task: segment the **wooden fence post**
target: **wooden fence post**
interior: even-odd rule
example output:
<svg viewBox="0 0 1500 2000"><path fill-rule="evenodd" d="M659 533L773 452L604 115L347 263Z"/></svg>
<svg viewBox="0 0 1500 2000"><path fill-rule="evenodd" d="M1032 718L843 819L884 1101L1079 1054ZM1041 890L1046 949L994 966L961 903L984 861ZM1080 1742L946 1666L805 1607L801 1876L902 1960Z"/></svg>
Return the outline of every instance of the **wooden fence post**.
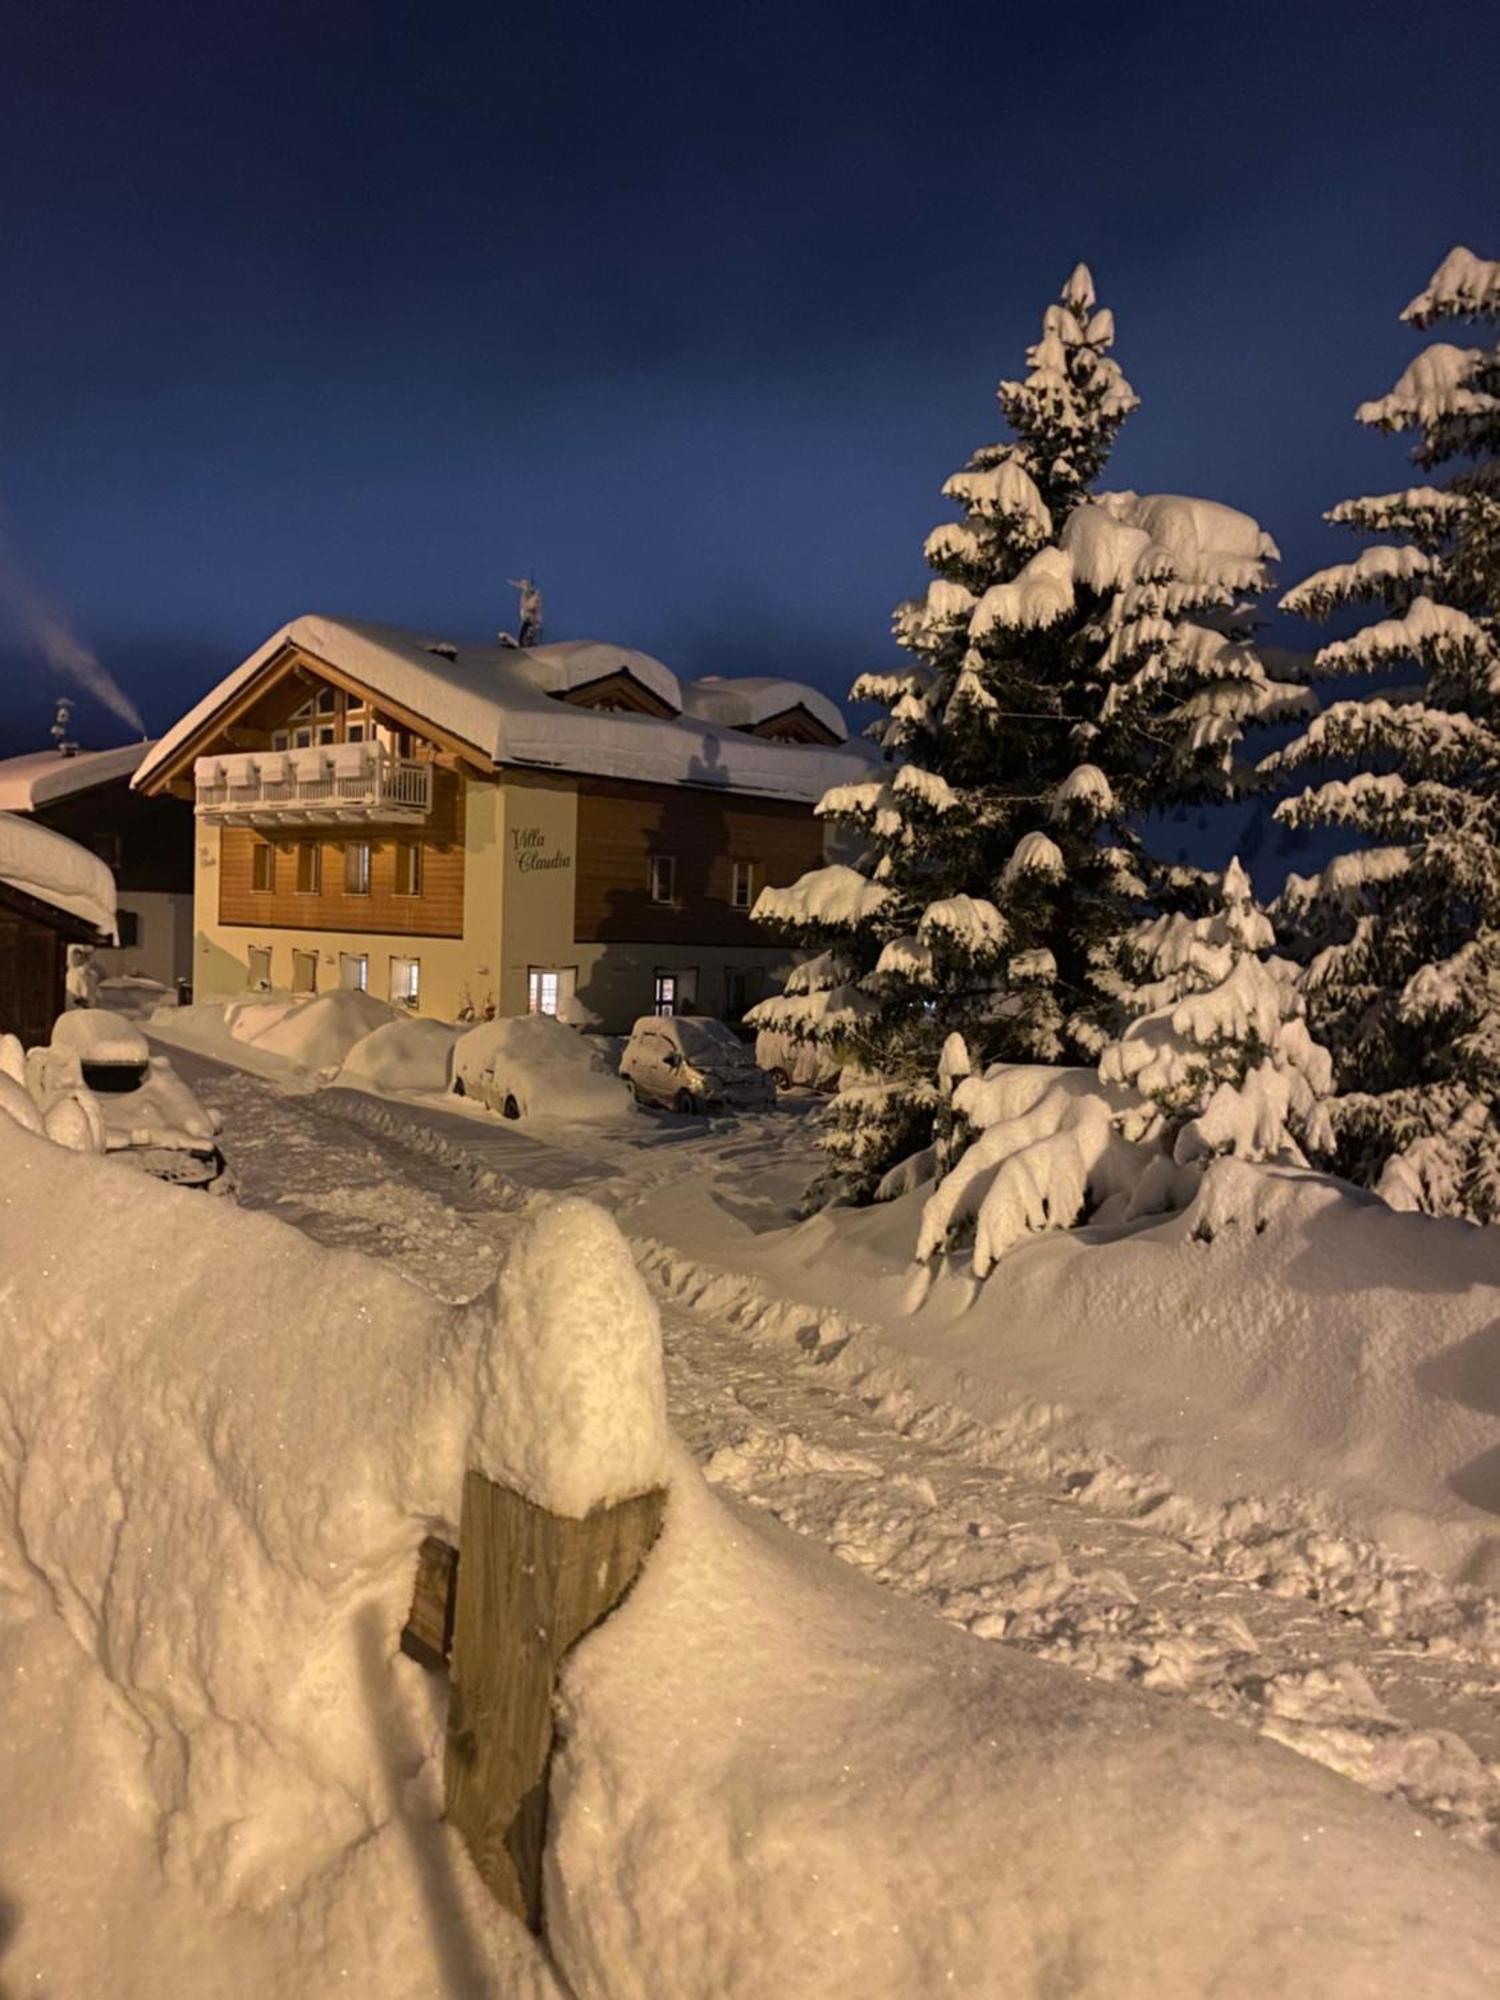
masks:
<svg viewBox="0 0 1500 2000"><path fill-rule="evenodd" d="M497 1899L535 1930L541 1929L541 1865L546 1829L547 1785L553 1738L552 1700L560 1663L571 1646L612 1610L630 1587L660 1527L666 1494L658 1488L576 1518L560 1517L470 1469L464 1479L445 1761L447 1816L463 1836L479 1873Z"/></svg>

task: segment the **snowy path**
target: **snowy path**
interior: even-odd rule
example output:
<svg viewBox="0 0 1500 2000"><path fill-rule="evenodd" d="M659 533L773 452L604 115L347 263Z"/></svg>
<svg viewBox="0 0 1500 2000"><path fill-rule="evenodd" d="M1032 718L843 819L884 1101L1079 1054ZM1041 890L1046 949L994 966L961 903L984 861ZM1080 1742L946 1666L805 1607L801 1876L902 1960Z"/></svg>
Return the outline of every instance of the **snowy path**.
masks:
<svg viewBox="0 0 1500 2000"><path fill-rule="evenodd" d="M1448 1651L1381 1637L1371 1624L1300 1594L1277 1595L1228 1573L1233 1564L1147 1522L1093 1510L1076 1490L998 1458L993 1434L896 1393L867 1397L826 1370L827 1351L760 1329L752 1316L664 1300L663 1319L674 1424L713 1478L954 1623L1102 1678L1131 1680L1257 1729L1380 1792L1396 1794L1475 1844L1500 1851L1500 1675ZM495 1123L445 1111L394 1111L349 1092L294 1093L177 1051L176 1060L226 1119L226 1142L246 1205L273 1209L316 1238L392 1259L417 1281L448 1298L470 1297L487 1283L533 1193L569 1185L614 1205L688 1175L742 1184L738 1161L767 1158L767 1136L755 1128L652 1122L634 1140L547 1145ZM796 1151L793 1121L783 1120L781 1148Z"/></svg>

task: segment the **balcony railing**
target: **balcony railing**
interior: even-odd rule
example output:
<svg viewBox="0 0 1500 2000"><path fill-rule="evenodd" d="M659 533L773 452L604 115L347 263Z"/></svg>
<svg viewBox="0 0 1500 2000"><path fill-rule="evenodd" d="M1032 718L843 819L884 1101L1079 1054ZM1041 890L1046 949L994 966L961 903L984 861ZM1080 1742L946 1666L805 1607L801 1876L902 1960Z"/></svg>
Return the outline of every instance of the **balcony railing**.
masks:
<svg viewBox="0 0 1500 2000"><path fill-rule="evenodd" d="M199 816L230 824L253 825L425 820L431 809L431 764L394 757L378 744L358 744L200 758L195 765L196 803Z"/></svg>

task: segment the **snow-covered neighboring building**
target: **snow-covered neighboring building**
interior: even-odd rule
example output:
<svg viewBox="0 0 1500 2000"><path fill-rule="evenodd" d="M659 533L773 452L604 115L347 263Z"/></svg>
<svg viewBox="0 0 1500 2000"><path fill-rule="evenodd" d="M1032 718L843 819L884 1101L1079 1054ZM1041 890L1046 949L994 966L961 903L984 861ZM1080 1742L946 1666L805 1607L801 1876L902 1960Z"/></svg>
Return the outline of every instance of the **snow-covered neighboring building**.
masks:
<svg viewBox="0 0 1500 2000"><path fill-rule="evenodd" d="M193 826L190 813L177 799L150 799L131 789L131 778L153 747L149 739L105 750L51 749L0 760L0 811L26 816L88 849L109 867L117 886L117 944L95 953L101 973L139 975L169 986L192 975Z"/></svg>
<svg viewBox="0 0 1500 2000"><path fill-rule="evenodd" d="M64 1005L68 946L75 944L99 947L110 944L115 934L115 883L105 863L71 840L26 818L0 811L0 1034L16 1034L27 1047L45 1043Z"/></svg>
<svg viewBox="0 0 1500 2000"><path fill-rule="evenodd" d="M201 999L262 987L300 991L355 986L437 1017L579 1009L613 1031L654 1008L740 1016L785 958L750 921L761 888L787 884L824 859L824 831L811 809L826 789L867 775L874 752L850 742L838 705L805 684L774 677L682 681L660 661L638 651L589 640L531 647L463 645L407 630L308 614L281 627L156 744L133 777L138 791L193 800L197 814L193 986Z"/></svg>

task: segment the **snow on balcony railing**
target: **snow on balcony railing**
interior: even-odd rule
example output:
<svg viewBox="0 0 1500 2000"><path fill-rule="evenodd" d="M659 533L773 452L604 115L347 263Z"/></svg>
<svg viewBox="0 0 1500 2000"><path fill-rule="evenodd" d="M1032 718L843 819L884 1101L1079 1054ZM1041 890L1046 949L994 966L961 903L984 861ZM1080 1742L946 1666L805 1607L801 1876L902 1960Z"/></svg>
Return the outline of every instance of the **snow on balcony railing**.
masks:
<svg viewBox="0 0 1500 2000"><path fill-rule="evenodd" d="M431 807L431 765L416 760L396 758L378 744L348 744L275 752L258 752L199 758L195 765L196 805L200 816L233 822L254 823L387 818L410 819L427 817Z"/></svg>

